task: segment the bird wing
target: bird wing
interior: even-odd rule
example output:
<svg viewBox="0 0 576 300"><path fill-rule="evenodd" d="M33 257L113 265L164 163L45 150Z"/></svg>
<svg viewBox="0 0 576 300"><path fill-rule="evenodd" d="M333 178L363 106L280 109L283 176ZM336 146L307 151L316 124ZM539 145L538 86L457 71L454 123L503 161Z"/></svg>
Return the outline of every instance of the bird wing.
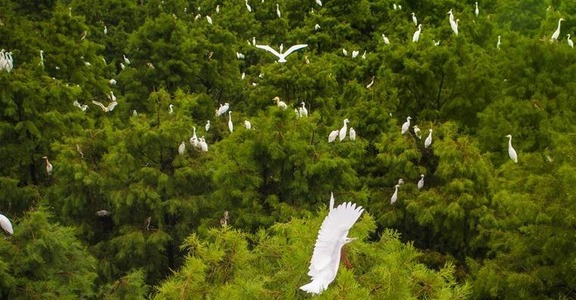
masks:
<svg viewBox="0 0 576 300"><path fill-rule="evenodd" d="M0 227L8 233L12 235L13 233L13 228L11 223L9 219L3 215L1 213L0 215Z"/></svg>
<svg viewBox="0 0 576 300"><path fill-rule="evenodd" d="M294 45L292 46L282 54L285 56L287 56L291 53L300 49L307 47L307 44L297 44L299 45Z"/></svg>
<svg viewBox="0 0 576 300"><path fill-rule="evenodd" d="M103 110L106 111L107 107L102 104L101 102L93 100L92 103L98 106Z"/></svg>
<svg viewBox="0 0 576 300"><path fill-rule="evenodd" d="M116 106L118 103L115 101L111 101L113 102L109 103L108 108L107 106L108 111L112 111Z"/></svg>
<svg viewBox="0 0 576 300"><path fill-rule="evenodd" d="M272 48L268 45L256 45L256 47L270 52L276 56L279 57L281 57L281 54Z"/></svg>

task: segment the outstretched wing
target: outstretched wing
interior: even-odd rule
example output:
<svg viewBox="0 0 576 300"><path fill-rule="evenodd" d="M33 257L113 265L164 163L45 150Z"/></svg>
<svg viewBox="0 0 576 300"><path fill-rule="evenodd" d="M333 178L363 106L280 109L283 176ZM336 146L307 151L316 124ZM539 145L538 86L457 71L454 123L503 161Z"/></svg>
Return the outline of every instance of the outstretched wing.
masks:
<svg viewBox="0 0 576 300"><path fill-rule="evenodd" d="M281 56L282 55L268 45L256 45L256 47L270 52L276 56L280 58Z"/></svg>
<svg viewBox="0 0 576 300"><path fill-rule="evenodd" d="M297 44L299 45L294 45L289 48L288 50L283 53L284 56L288 56L291 53L300 49L307 47L307 44Z"/></svg>
<svg viewBox="0 0 576 300"><path fill-rule="evenodd" d="M104 111L108 110L106 109L108 108L101 103L101 102L93 100L92 103L98 106Z"/></svg>

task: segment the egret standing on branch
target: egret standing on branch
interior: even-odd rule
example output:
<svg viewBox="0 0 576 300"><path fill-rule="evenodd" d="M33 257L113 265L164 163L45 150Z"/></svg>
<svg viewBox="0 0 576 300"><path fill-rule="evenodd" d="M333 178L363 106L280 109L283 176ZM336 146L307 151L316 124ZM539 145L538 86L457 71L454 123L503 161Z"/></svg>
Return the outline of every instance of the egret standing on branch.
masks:
<svg viewBox="0 0 576 300"><path fill-rule="evenodd" d="M518 162L518 158L517 153L514 148L513 148L511 143L512 137L510 134L505 136L508 138L509 138L508 148L508 152L510 159L514 161L516 163Z"/></svg>
<svg viewBox="0 0 576 300"><path fill-rule="evenodd" d="M343 127L340 129L339 134L339 140L342 141L345 139L347 132L347 124L349 121L348 119L344 119L343 123Z"/></svg>
<svg viewBox="0 0 576 300"><path fill-rule="evenodd" d="M412 20L415 26L418 26L418 22L414 12L411 13L412 17Z"/></svg>
<svg viewBox="0 0 576 300"><path fill-rule="evenodd" d="M10 221L7 217L2 214L0 214L0 226L4 231L10 235L14 234L13 233L13 229L12 225Z"/></svg>
<svg viewBox="0 0 576 300"><path fill-rule="evenodd" d="M412 41L415 43L419 41L419 39L422 29L422 24L419 24L418 27L418 29L413 35Z"/></svg>
<svg viewBox="0 0 576 300"><path fill-rule="evenodd" d="M272 100L276 102L277 106L285 110L286 108L287 110L287 105L283 100L282 102L278 96L277 96Z"/></svg>
<svg viewBox="0 0 576 300"><path fill-rule="evenodd" d="M574 44L572 40L571 39L571 35L569 34L567 34L567 41L568 45L572 48L574 48Z"/></svg>
<svg viewBox="0 0 576 300"><path fill-rule="evenodd" d="M273 54L278 57L278 62L282 63L286 62L286 57L292 53L293 52L303 48L307 47L307 44L298 44L290 47L286 52L282 53L280 53L275 50L268 45L256 45L257 48L265 50Z"/></svg>
<svg viewBox="0 0 576 300"><path fill-rule="evenodd" d="M478 2L475 2L475 16L478 17L479 15L479 11Z"/></svg>
<svg viewBox="0 0 576 300"><path fill-rule="evenodd" d="M417 184L418 190L421 190L423 188L424 184L424 179L425 175L423 174L420 175L421 177Z"/></svg>
<svg viewBox="0 0 576 300"><path fill-rule="evenodd" d="M232 133L233 131L233 123L231 117L231 112L233 111L229 111L228 114L229 114L228 127L230 132Z"/></svg>
<svg viewBox="0 0 576 300"><path fill-rule="evenodd" d="M406 122L404 123L403 124L401 128L401 134L405 134L409 130L411 117L409 116L408 115Z"/></svg>
<svg viewBox="0 0 576 300"><path fill-rule="evenodd" d="M558 38L560 34L561 26L561 21L565 21L564 20L563 18L560 18L558 22L558 25L556 30L552 35L550 41L556 41Z"/></svg>
<svg viewBox="0 0 576 300"><path fill-rule="evenodd" d="M425 148L429 148L432 142L432 134L433 130L431 129L429 129L429 133L428 137L425 140L424 146Z"/></svg>
<svg viewBox="0 0 576 300"><path fill-rule="evenodd" d="M311 261L308 274L311 278L311 282L300 287L301 290L314 294L319 294L328 288L329 284L334 280L337 274L340 262L341 254L341 250L344 245L354 240L354 238L346 237L350 229L358 219L364 210L361 206L356 207L356 204L348 202L342 204L335 208L330 210L329 214L324 220L321 226L316 242Z"/></svg>
<svg viewBox="0 0 576 300"><path fill-rule="evenodd" d="M330 143L331 143L335 141L335 140L338 136L339 132L338 130L334 130L329 134L328 141Z"/></svg>
<svg viewBox="0 0 576 300"><path fill-rule="evenodd" d="M396 186L395 184L395 190L392 196L391 197L391 204L393 204L397 201L398 193L398 187L401 186L397 184Z"/></svg>
<svg viewBox="0 0 576 300"><path fill-rule="evenodd" d="M41 157L45 160L46 166L46 171L49 176L52 175L53 167L53 166L50 162L47 156L45 156Z"/></svg>

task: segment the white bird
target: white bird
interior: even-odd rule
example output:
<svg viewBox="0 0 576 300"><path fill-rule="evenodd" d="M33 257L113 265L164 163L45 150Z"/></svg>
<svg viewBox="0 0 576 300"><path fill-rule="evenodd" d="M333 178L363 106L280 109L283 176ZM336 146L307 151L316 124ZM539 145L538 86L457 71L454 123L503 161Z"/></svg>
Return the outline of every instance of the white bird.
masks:
<svg viewBox="0 0 576 300"><path fill-rule="evenodd" d="M201 149L203 152L207 152L208 150L208 146L206 142L205 141L204 136L202 136L199 140L199 144Z"/></svg>
<svg viewBox="0 0 576 300"><path fill-rule="evenodd" d="M353 50L352 53L352 58L356 58L359 54L359 51L357 50Z"/></svg>
<svg viewBox="0 0 576 300"><path fill-rule="evenodd" d="M196 128L197 127L193 126L193 134L189 141L192 146L197 148L198 146L199 148L199 143L196 132Z"/></svg>
<svg viewBox="0 0 576 300"><path fill-rule="evenodd" d="M110 101L115 102L117 99L113 92L114 91L110 91L110 95L109 93L108 97Z"/></svg>
<svg viewBox="0 0 576 300"><path fill-rule="evenodd" d="M297 44L299 45L294 45L289 48L286 52L282 53L280 53L275 50L268 45L256 45L256 47L267 51L273 54L278 57L278 62L282 63L286 62L286 57L292 53L293 52L303 48L307 47L307 44Z"/></svg>
<svg viewBox="0 0 576 300"><path fill-rule="evenodd" d="M433 43L434 41L434 46L439 46L440 44L440 40L436 41L434 39Z"/></svg>
<svg viewBox="0 0 576 300"><path fill-rule="evenodd" d="M415 43L419 41L419 39L421 32L422 28L422 24L419 24L418 27L418 29L413 35L412 41Z"/></svg>
<svg viewBox="0 0 576 300"><path fill-rule="evenodd" d="M321 0L317 0L315 1L317 5L318 4L320 6L322 6L322 4Z"/></svg>
<svg viewBox="0 0 576 300"><path fill-rule="evenodd" d="M390 41L389 40L385 35L386 34L382 34L382 36L383 40L386 45L390 45Z"/></svg>
<svg viewBox="0 0 576 300"><path fill-rule="evenodd" d="M178 152L181 156L182 155L185 153L186 146L184 141L182 141L178 148Z"/></svg>
<svg viewBox="0 0 576 300"><path fill-rule="evenodd" d="M127 65L131 64L130 60L124 55L123 56L124 61L126 64Z"/></svg>
<svg viewBox="0 0 576 300"><path fill-rule="evenodd" d="M418 27L418 22L414 12L412 12L412 20L416 27L417 25Z"/></svg>
<svg viewBox="0 0 576 300"><path fill-rule="evenodd" d="M479 15L479 11L478 2L475 2L475 16L478 17Z"/></svg>
<svg viewBox="0 0 576 300"><path fill-rule="evenodd" d="M120 63L120 66L123 71L125 69L125 65L122 63Z"/></svg>
<svg viewBox="0 0 576 300"><path fill-rule="evenodd" d="M364 210L361 206L356 207L356 204L348 202L340 205L330 211L328 215L324 220L321 226L312 256L308 274L311 278L311 282L300 287L301 290L314 294L319 294L328 288L329 284L334 280L337 274L340 262L341 254L341 247L355 239L347 237L350 229L358 219Z"/></svg>
<svg viewBox="0 0 576 300"><path fill-rule="evenodd" d="M245 0L246 7L249 12L252 12L252 8L251 7L248 3L248 0Z"/></svg>
<svg viewBox="0 0 576 300"><path fill-rule="evenodd" d="M233 131L233 123L231 117L231 115L232 111L229 111L228 114L229 114L228 127L230 132L232 133Z"/></svg>
<svg viewBox="0 0 576 300"><path fill-rule="evenodd" d="M338 130L334 130L329 134L328 141L330 143L331 143L335 141L338 136L339 132Z"/></svg>
<svg viewBox="0 0 576 300"><path fill-rule="evenodd" d="M574 48L574 44L572 40L571 39L571 35L569 34L567 34L567 41L568 45L572 48Z"/></svg>
<svg viewBox="0 0 576 300"><path fill-rule="evenodd" d="M349 136L351 141L354 141L356 138L356 132L353 127L350 127L349 132Z"/></svg>
<svg viewBox="0 0 576 300"><path fill-rule="evenodd" d="M454 20L456 21L452 21L451 19L450 23L452 31L456 34L454 35L458 35L458 25L459 19Z"/></svg>
<svg viewBox="0 0 576 300"><path fill-rule="evenodd" d="M424 147L425 145L425 148L431 147L430 146L432 142L432 134L433 130L431 129L429 129L429 134L425 140Z"/></svg>
<svg viewBox="0 0 576 300"><path fill-rule="evenodd" d="M244 59L245 57L245 55L243 53L237 52L236 51L236 55L238 59Z"/></svg>
<svg viewBox="0 0 576 300"><path fill-rule="evenodd" d="M216 13L220 13L220 5L217 5L215 11L216 9Z"/></svg>
<svg viewBox="0 0 576 300"><path fill-rule="evenodd" d="M45 160L46 166L46 171L49 176L52 175L53 170L53 166L50 162L47 156L45 156L41 157Z"/></svg>
<svg viewBox="0 0 576 300"><path fill-rule="evenodd" d="M247 120L244 121L245 128L250 130L251 128L251 122Z"/></svg>
<svg viewBox="0 0 576 300"><path fill-rule="evenodd" d="M366 84L366 88L371 88L373 86L374 82L375 76L372 76L371 81L367 86Z"/></svg>
<svg viewBox="0 0 576 300"><path fill-rule="evenodd" d="M211 25L213 25L213 22L211 17L210 16L206 16L207 22Z"/></svg>
<svg viewBox="0 0 576 300"><path fill-rule="evenodd" d="M107 27L105 24L104 29L103 31L105 35L107 34L108 30L107 31Z"/></svg>
<svg viewBox="0 0 576 300"><path fill-rule="evenodd" d="M366 59L366 55L367 51L365 50L362 55L361 57L362 59Z"/></svg>
<svg viewBox="0 0 576 300"><path fill-rule="evenodd" d="M501 37L499 34L498 39L497 46L496 44L498 51L500 49L501 43Z"/></svg>
<svg viewBox="0 0 576 300"><path fill-rule="evenodd" d="M398 193L398 189L399 185L395 185L395 190L392 196L391 197L391 204L393 204L397 201Z"/></svg>
<svg viewBox="0 0 576 300"><path fill-rule="evenodd" d="M320 29L322 27L318 24L315 24L314 28L316 31Z"/></svg>
<svg viewBox="0 0 576 300"><path fill-rule="evenodd" d="M347 132L347 124L349 121L348 119L344 119L343 123L343 127L340 129L339 134L339 140L342 141L345 139Z"/></svg>
<svg viewBox="0 0 576 300"><path fill-rule="evenodd" d="M302 105L298 110L299 117L307 117L308 115L308 111L305 105L305 102L302 102L301 105Z"/></svg>
<svg viewBox="0 0 576 300"><path fill-rule="evenodd" d="M110 102L108 105L109 106L104 106L101 102L92 100L92 103L100 107L104 112L108 112L113 111L113 110L118 103L115 101Z"/></svg>
<svg viewBox="0 0 576 300"><path fill-rule="evenodd" d="M454 16L452 10L451 8L447 14L449 14L449 18L450 22L453 22L454 20Z"/></svg>
<svg viewBox="0 0 576 300"><path fill-rule="evenodd" d="M401 178L399 178L398 183L397 182L398 186L400 186L404 184L404 180Z"/></svg>
<svg viewBox="0 0 576 300"><path fill-rule="evenodd" d="M508 148L508 152L510 159L514 161L516 163L518 162L518 158L517 153L513 147L511 141L512 141L512 137L510 134L505 136L508 138L509 138Z"/></svg>
<svg viewBox="0 0 576 300"><path fill-rule="evenodd" d="M224 105L219 105L221 106L217 109L216 114L216 116L220 116L224 114L228 111L229 107L229 103L225 103Z"/></svg>
<svg viewBox="0 0 576 300"><path fill-rule="evenodd" d="M40 50L40 63L39 63L43 68L44 66L44 55L43 57L44 51L42 50Z"/></svg>
<svg viewBox="0 0 576 300"><path fill-rule="evenodd" d="M413 128L413 130L416 136L420 139L422 138L422 136L421 131L417 125L414 125Z"/></svg>
<svg viewBox="0 0 576 300"><path fill-rule="evenodd" d="M401 134L405 134L409 130L411 117L409 115L406 120L406 122L404 122L401 128Z"/></svg>
<svg viewBox="0 0 576 300"><path fill-rule="evenodd" d="M174 106L175 105L171 104L169 106L169 114L173 114L174 112L173 108Z"/></svg>
<svg viewBox="0 0 576 300"><path fill-rule="evenodd" d="M561 26L561 21L565 20L562 18L560 18L558 22L558 25L556 30L552 35L550 41L556 41L558 38L560 34Z"/></svg>
<svg viewBox="0 0 576 300"><path fill-rule="evenodd" d="M0 226L4 231L10 235L13 235L13 229L12 225L10 221L7 217L2 214L0 214Z"/></svg>
<svg viewBox="0 0 576 300"><path fill-rule="evenodd" d="M395 3L393 3L393 9L395 10L399 9L397 7L397 4Z"/></svg>
<svg viewBox="0 0 576 300"><path fill-rule="evenodd" d="M132 114L134 115L132 116L137 116L138 114L136 110L133 110Z"/></svg>
<svg viewBox="0 0 576 300"><path fill-rule="evenodd" d="M423 174L420 175L421 177L417 184L418 190L421 190L423 188L424 184L424 179L425 175Z"/></svg>
<svg viewBox="0 0 576 300"><path fill-rule="evenodd" d="M81 105L78 101L74 101L73 104L73 105L77 107L83 111L86 111L88 107L88 105L86 104Z"/></svg>
<svg viewBox="0 0 576 300"><path fill-rule="evenodd" d="M346 49L344 47L342 50L343 55L346 56L348 55L348 53Z"/></svg>
<svg viewBox="0 0 576 300"><path fill-rule="evenodd" d="M276 102L277 106L285 110L286 108L287 110L287 105L283 100L282 102L278 96L277 96L272 100Z"/></svg>
<svg viewBox="0 0 576 300"><path fill-rule="evenodd" d="M207 122L205 126L205 131L208 132L210 128L210 122L208 119Z"/></svg>
<svg viewBox="0 0 576 300"><path fill-rule="evenodd" d="M276 11L278 18L281 18L281 12L279 8L279 4L276 4Z"/></svg>
<svg viewBox="0 0 576 300"><path fill-rule="evenodd" d="M109 82L109 84L114 85L116 85L117 81L114 79L110 79Z"/></svg>

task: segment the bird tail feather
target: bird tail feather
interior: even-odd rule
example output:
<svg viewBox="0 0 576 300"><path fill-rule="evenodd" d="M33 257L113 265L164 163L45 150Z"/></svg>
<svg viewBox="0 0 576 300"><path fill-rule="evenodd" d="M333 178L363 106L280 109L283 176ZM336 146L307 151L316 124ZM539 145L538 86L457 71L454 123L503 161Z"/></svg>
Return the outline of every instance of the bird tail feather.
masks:
<svg viewBox="0 0 576 300"><path fill-rule="evenodd" d="M309 283L300 287L300 289L306 292L314 294L319 294L323 292L325 288L323 285L316 281L313 281Z"/></svg>

